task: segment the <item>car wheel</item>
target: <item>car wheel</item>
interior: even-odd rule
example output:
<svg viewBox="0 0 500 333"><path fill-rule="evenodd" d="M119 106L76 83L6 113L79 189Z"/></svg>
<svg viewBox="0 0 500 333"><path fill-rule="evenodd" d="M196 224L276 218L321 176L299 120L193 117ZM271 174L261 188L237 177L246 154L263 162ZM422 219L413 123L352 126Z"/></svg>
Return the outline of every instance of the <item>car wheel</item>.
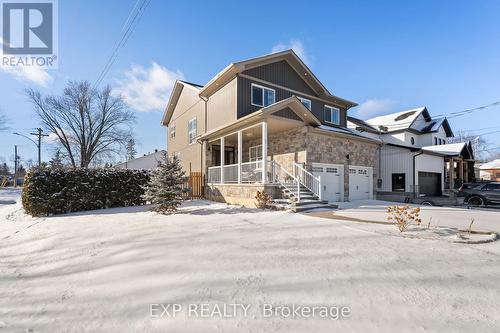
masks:
<svg viewBox="0 0 500 333"><path fill-rule="evenodd" d="M424 201L420 203L422 204L420 205L425 206L434 206L434 204L430 201Z"/></svg>
<svg viewBox="0 0 500 333"><path fill-rule="evenodd" d="M482 206L484 205L484 201L481 197L475 196L471 197L470 197L468 201L468 205L473 206Z"/></svg>

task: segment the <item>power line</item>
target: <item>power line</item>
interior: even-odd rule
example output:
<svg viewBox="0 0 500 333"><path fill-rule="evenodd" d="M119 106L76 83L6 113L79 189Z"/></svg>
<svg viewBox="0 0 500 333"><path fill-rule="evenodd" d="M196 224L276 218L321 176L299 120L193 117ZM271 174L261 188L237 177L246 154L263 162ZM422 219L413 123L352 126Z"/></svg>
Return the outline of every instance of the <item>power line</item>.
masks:
<svg viewBox="0 0 500 333"><path fill-rule="evenodd" d="M139 21L151 0L142 0L140 7L138 9L138 5L141 0L137 0L134 6L121 30L121 37L114 47L110 57L109 58L94 84L94 87L98 87L107 74L117 59L120 49L124 47L134 30L137 26Z"/></svg>

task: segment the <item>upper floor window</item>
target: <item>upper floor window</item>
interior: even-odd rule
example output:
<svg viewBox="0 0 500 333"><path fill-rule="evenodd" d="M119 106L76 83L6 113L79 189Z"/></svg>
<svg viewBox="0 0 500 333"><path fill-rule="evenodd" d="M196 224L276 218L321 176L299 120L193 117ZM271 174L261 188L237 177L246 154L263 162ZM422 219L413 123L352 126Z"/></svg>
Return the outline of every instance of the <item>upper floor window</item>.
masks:
<svg viewBox="0 0 500 333"><path fill-rule="evenodd" d="M411 136L410 141L413 146L415 144L415 140L414 137L412 137Z"/></svg>
<svg viewBox="0 0 500 333"><path fill-rule="evenodd" d="M311 110L311 100L305 98L299 97L298 98L307 109Z"/></svg>
<svg viewBox="0 0 500 333"><path fill-rule="evenodd" d="M257 106L265 107L275 103L275 90L254 84L252 84L251 87L251 94L252 92L251 100L251 104Z"/></svg>
<svg viewBox="0 0 500 333"><path fill-rule="evenodd" d="M438 145L438 138L435 137L434 140L434 145ZM440 140L439 138L439 142L440 144Z"/></svg>
<svg viewBox="0 0 500 333"><path fill-rule="evenodd" d="M324 121L330 123L336 124L339 125L340 123L340 111L338 108L326 105L325 104L324 111Z"/></svg>
<svg viewBox="0 0 500 333"><path fill-rule="evenodd" d="M197 120L195 117L188 122L188 132L189 144L191 144L195 143L197 134Z"/></svg>
<svg viewBox="0 0 500 333"><path fill-rule="evenodd" d="M175 127L175 125L171 125L170 128L170 138L174 139L176 134Z"/></svg>

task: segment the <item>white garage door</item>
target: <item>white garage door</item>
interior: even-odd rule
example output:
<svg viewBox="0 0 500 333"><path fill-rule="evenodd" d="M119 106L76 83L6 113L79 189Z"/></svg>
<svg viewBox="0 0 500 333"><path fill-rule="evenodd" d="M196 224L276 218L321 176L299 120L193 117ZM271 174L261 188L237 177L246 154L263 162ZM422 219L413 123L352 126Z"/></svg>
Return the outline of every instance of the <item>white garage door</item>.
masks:
<svg viewBox="0 0 500 333"><path fill-rule="evenodd" d="M372 186L373 172L371 167L349 166L349 201L358 200L368 199L372 199Z"/></svg>
<svg viewBox="0 0 500 333"><path fill-rule="evenodd" d="M331 202L337 202L343 200L343 176L344 174L343 169L343 165L316 163L312 163L312 171L313 175L317 176L321 176L322 194L322 199Z"/></svg>

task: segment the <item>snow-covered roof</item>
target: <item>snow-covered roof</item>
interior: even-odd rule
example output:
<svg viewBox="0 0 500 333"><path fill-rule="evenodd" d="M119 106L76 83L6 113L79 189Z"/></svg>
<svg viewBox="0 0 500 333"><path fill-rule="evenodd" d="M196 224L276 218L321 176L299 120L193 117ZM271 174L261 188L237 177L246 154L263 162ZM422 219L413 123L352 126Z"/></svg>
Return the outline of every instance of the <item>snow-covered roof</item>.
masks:
<svg viewBox="0 0 500 333"><path fill-rule="evenodd" d="M356 130L355 129L347 128L334 127L334 126L321 125L317 128L333 132L361 137L372 140L377 142L381 142L380 140L372 137Z"/></svg>
<svg viewBox="0 0 500 333"><path fill-rule="evenodd" d="M438 145L428 146L422 147L422 150L427 151L434 152L445 155L451 156L460 155L463 150L467 144L468 143L462 142L460 143L454 143L450 144Z"/></svg>
<svg viewBox="0 0 500 333"><path fill-rule="evenodd" d="M479 166L479 169L483 170L500 169L500 159L495 159L495 160L485 163Z"/></svg>
<svg viewBox="0 0 500 333"><path fill-rule="evenodd" d="M399 112L376 117L364 121L375 129L378 129L379 126L383 126L388 127L388 131L393 131L397 130L406 129L410 127L416 119L422 112L426 111L426 107L421 107L413 109Z"/></svg>
<svg viewBox="0 0 500 333"><path fill-rule="evenodd" d="M160 150L153 153L148 154L122 163L117 164L113 167L123 169L148 170L155 169L157 166L159 161L162 157L166 150Z"/></svg>

